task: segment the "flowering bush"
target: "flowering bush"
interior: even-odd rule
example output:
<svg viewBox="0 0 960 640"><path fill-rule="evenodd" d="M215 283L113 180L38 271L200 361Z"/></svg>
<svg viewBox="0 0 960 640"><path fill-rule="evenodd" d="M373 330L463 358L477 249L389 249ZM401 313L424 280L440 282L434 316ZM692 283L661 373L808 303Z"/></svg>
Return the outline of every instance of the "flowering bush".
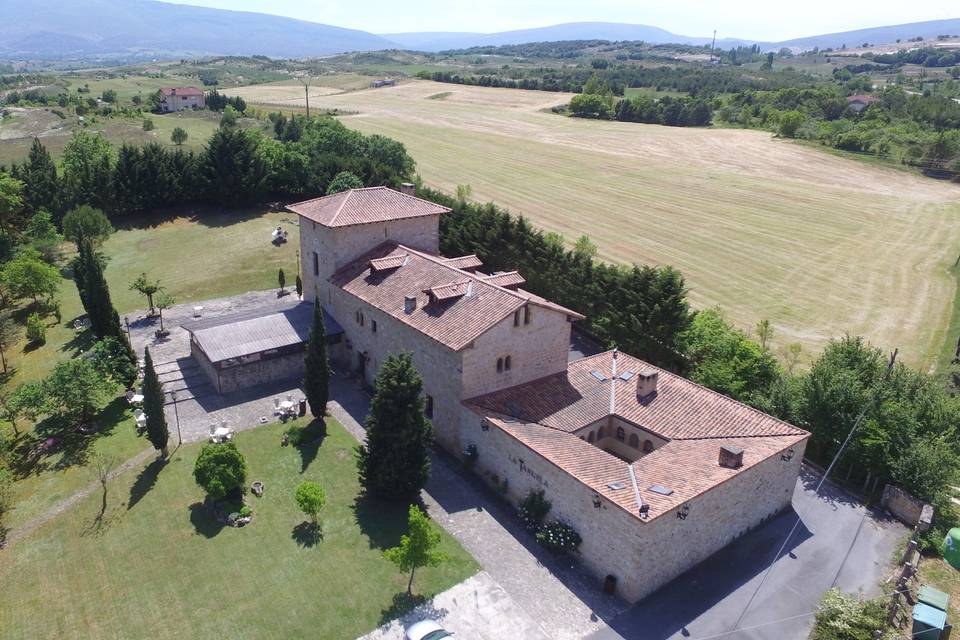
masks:
<svg viewBox="0 0 960 640"><path fill-rule="evenodd" d="M520 503L518 507L518 515L524 528L528 531L533 532L537 532L540 528L544 520L552 507L552 503L544 497L544 490L530 491L527 495Z"/></svg>
<svg viewBox="0 0 960 640"><path fill-rule="evenodd" d="M537 542L546 548L554 551L571 552L576 550L582 542L581 536L570 526L560 521L553 521L540 527L536 534L536 538Z"/></svg>

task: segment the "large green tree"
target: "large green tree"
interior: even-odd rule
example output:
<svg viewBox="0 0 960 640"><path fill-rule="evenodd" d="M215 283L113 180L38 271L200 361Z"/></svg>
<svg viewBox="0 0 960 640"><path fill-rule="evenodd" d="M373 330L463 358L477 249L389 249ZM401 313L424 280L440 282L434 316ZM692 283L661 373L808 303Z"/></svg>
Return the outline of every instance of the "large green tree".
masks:
<svg viewBox="0 0 960 640"><path fill-rule="evenodd" d="M43 387L49 399L51 409L61 414L72 424L88 424L116 386L110 378L105 378L88 359L75 359L57 363L49 377L44 380Z"/></svg>
<svg viewBox="0 0 960 640"><path fill-rule="evenodd" d="M0 170L0 228L5 232L9 232L14 226L22 211L24 203L23 196L24 186L21 181Z"/></svg>
<svg viewBox="0 0 960 640"><path fill-rule="evenodd" d="M265 194L269 175L268 166L259 149L261 138L259 132L232 127L220 127L208 141L202 160L203 171L209 186L209 195L216 202L223 204L249 204L259 201Z"/></svg>
<svg viewBox="0 0 960 640"><path fill-rule="evenodd" d="M61 278L58 270L42 260L39 252L30 248L25 248L20 250L13 260L6 263L0 271L0 278L8 292L16 298L32 298L36 305L41 297L52 298L57 292Z"/></svg>
<svg viewBox="0 0 960 640"><path fill-rule="evenodd" d="M354 173L347 171L341 171L335 176L328 186L326 194L330 195L349 190L364 187L363 182Z"/></svg>
<svg viewBox="0 0 960 640"><path fill-rule="evenodd" d="M408 512L408 533L401 536L400 544L385 551L384 556L398 567L401 571L410 573L407 588L407 595L412 594L412 586L416 569L427 566L436 566L449 559L449 555L438 549L441 541L441 535L431 523L424 512L416 505L410 505Z"/></svg>
<svg viewBox="0 0 960 640"><path fill-rule="evenodd" d="M146 415L146 429L147 437L155 449L161 452L163 458L169 458L168 444L169 440L169 432L164 412L165 396L162 385L155 371L153 361L149 349L145 347L144 358L144 377L142 389L143 400L143 410Z"/></svg>
<svg viewBox="0 0 960 640"><path fill-rule="evenodd" d="M304 389L312 415L316 418L322 418L326 413L326 408L329 397L329 389L330 369L328 360L324 320L319 298L315 298L313 320L306 349L303 385Z"/></svg>
<svg viewBox="0 0 960 640"><path fill-rule="evenodd" d="M62 224L65 238L79 246L81 239L85 239L91 242L94 248L99 247L114 231L112 224L102 210L88 205L81 205L71 210L64 216Z"/></svg>
<svg viewBox="0 0 960 640"><path fill-rule="evenodd" d="M382 365L377 375L369 414L366 419L366 444L358 449L358 466L361 483L369 495L385 499L414 501L429 479L431 470L430 449L433 440L432 427L424 413L421 376L414 366L410 352L389 356Z"/></svg>
<svg viewBox="0 0 960 640"><path fill-rule="evenodd" d="M113 202L113 168L115 161L115 151L107 140L99 133L93 134L81 129L65 147L61 161L63 168L62 186L65 205L70 208L84 203L103 209L111 209Z"/></svg>

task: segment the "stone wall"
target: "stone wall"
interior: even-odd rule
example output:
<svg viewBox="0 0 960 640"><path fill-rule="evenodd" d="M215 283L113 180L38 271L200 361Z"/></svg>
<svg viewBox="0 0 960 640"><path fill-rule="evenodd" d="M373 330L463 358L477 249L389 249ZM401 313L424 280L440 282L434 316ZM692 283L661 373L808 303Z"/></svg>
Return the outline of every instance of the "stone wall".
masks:
<svg viewBox="0 0 960 640"><path fill-rule="evenodd" d="M884 488L881 501L882 506L899 520L910 527L916 526L920 518L924 506L924 502L910 494L900 487L888 483Z"/></svg>
<svg viewBox="0 0 960 640"><path fill-rule="evenodd" d="M410 219L333 228L328 228L304 217L300 216L300 243L301 269L305 295L309 298L318 295L325 305L330 303L326 285L328 280L337 270L364 253L389 240L433 254L439 253L439 214ZM318 275L314 271L314 252L318 255Z"/></svg>
<svg viewBox="0 0 960 640"><path fill-rule="evenodd" d="M214 366L192 338L191 336L190 344L191 354L193 359L218 393L220 392L220 386L219 373L216 367Z"/></svg>
<svg viewBox="0 0 960 640"><path fill-rule="evenodd" d="M457 430L462 393L460 384L462 368L461 354L402 323L392 316L339 289L331 288L329 309L344 329L343 353L351 372L358 369L358 353L366 352L367 356L364 368L365 384L372 385L378 369L391 353L412 352L414 364L422 376L424 393L432 397L434 405L432 420L438 442L454 453L460 452ZM362 310L364 314L363 327L356 320L356 310ZM372 332L373 320L377 321L377 332Z"/></svg>
<svg viewBox="0 0 960 640"><path fill-rule="evenodd" d="M796 452L791 461L785 462L776 455L689 501L690 511L686 520L677 519L674 510L644 522L603 498L599 509L594 506L594 491L495 426L482 431L480 417L468 409L462 409L461 438L464 447L475 443L478 453L475 469L477 475L492 485L507 480L506 497L515 504L531 490L543 489L553 506L549 518L563 520L575 528L584 540L579 550L582 563L596 576L598 587L607 574L617 577L619 595L631 602L639 600L705 559L741 535L789 506L795 486L805 443L793 447Z"/></svg>
<svg viewBox="0 0 960 640"><path fill-rule="evenodd" d="M514 315L510 315L474 341L474 348L463 351L463 397L468 398L510 387L566 370L570 343L570 325L564 313L531 305L529 325L523 323L524 312L521 308L519 326L514 326ZM497 359L511 357L511 371L497 372Z"/></svg>
<svg viewBox="0 0 960 640"><path fill-rule="evenodd" d="M303 377L304 369L304 352L297 352L276 357L251 361L220 369L219 374L219 387L220 393L227 393L256 385L286 380L298 380Z"/></svg>

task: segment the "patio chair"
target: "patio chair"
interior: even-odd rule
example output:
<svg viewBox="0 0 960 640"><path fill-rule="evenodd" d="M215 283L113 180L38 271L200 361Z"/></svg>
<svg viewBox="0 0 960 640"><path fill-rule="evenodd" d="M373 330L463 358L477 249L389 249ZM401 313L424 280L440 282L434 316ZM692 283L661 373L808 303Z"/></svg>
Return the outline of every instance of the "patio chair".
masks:
<svg viewBox="0 0 960 640"><path fill-rule="evenodd" d="M274 406L274 413L280 413L280 405L281 401L279 397L275 397L273 400Z"/></svg>

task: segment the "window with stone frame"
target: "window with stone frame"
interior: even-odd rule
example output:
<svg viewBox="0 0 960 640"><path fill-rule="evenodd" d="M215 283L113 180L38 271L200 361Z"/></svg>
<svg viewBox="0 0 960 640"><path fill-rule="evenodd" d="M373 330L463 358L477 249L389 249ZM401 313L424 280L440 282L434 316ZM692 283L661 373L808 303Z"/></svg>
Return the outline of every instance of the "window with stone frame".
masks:
<svg viewBox="0 0 960 640"><path fill-rule="evenodd" d="M313 272L315 276L319 274L319 256L317 252L313 252Z"/></svg>
<svg viewBox="0 0 960 640"><path fill-rule="evenodd" d="M616 436L617 440L622 441L624 441L626 437L625 430L621 427L617 427L616 432Z"/></svg>
<svg viewBox="0 0 960 640"><path fill-rule="evenodd" d="M498 358L496 363L496 367L497 373L502 373L503 371L503 358Z"/></svg>
<svg viewBox="0 0 960 640"><path fill-rule="evenodd" d="M510 371L511 369L511 356L506 356L504 360L504 370L506 371Z"/></svg>
<svg viewBox="0 0 960 640"><path fill-rule="evenodd" d="M513 326L516 327L520 326L520 312L519 308L516 312L515 310L514 317Z"/></svg>
<svg viewBox="0 0 960 640"><path fill-rule="evenodd" d="M644 453L648 453L652 452L654 448L654 443L650 440L648 439L644 441L643 450Z"/></svg>
<svg viewBox="0 0 960 640"><path fill-rule="evenodd" d="M524 319L523 321L524 325L529 325L531 320L531 314L530 307L531 306L527 305L524 308Z"/></svg>
<svg viewBox="0 0 960 640"><path fill-rule="evenodd" d="M628 444L633 448L638 449L640 448L640 443L639 436L635 433L630 435Z"/></svg>
<svg viewBox="0 0 960 640"><path fill-rule="evenodd" d="M424 411L425 415L429 418L433 418L434 408L434 401L432 395L426 395L425 398Z"/></svg>
<svg viewBox="0 0 960 640"><path fill-rule="evenodd" d="M375 320L371 320L371 329L372 333L376 333L377 331L377 321Z"/></svg>

